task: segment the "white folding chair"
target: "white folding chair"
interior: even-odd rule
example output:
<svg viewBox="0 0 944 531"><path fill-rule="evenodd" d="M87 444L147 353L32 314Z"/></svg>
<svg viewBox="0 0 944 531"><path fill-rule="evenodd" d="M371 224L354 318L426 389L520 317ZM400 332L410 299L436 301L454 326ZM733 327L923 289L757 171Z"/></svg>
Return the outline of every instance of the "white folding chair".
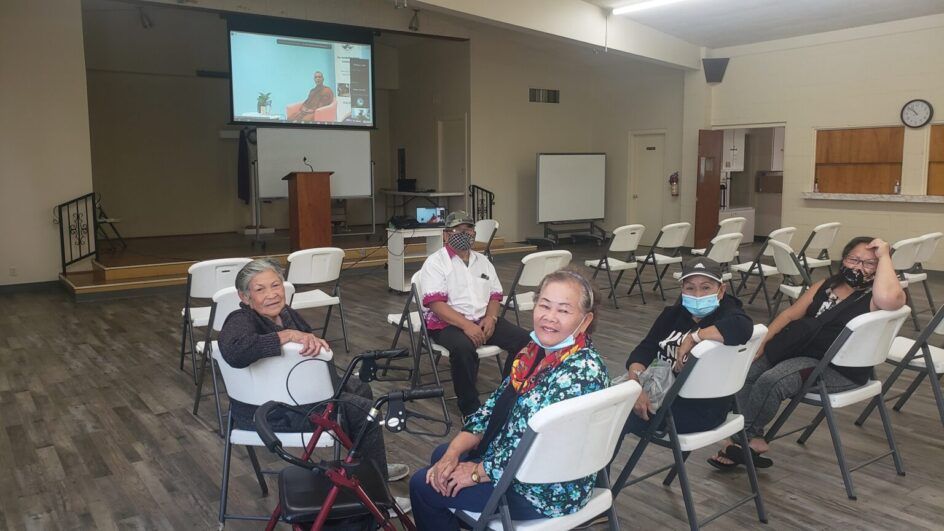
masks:
<svg viewBox="0 0 944 531"><path fill-rule="evenodd" d="M520 325L519 310L528 311L533 309L535 293L531 291L518 293L522 287L529 288L535 288L539 286L544 277L548 274L567 267L572 259L572 252L565 250L548 250L529 254L523 257L515 278L508 293L503 299L502 303L503 307L501 317L504 318L506 312L511 309L515 312L516 324Z"/></svg>
<svg viewBox="0 0 944 531"><path fill-rule="evenodd" d="M346 332L346 326L341 298L340 274L345 252L341 248L328 247L308 249L294 252L288 256L289 267L287 280L296 285L311 285L333 283L331 295L317 288L306 291L298 291L291 300L291 307L296 310L327 307L324 323L321 329L323 338L327 339L327 332L333 308L337 305L341 323L342 335L346 352L350 352Z"/></svg>
<svg viewBox="0 0 944 531"><path fill-rule="evenodd" d="M802 389L788 404L765 436L768 442L803 430L798 442L802 445L825 418L828 426L847 494L850 499L856 499L851 476L851 472L887 456L892 455L898 475L905 475L902 462L895 441L888 413L881 398L882 383L875 379L874 367L886 359L894 339L911 309L906 306L892 312L880 310L858 316L847 323L845 327L804 382ZM877 404L882 420L889 451L850 468L846 460L833 410L870 400L879 396ZM824 381L820 376L829 364L841 367L872 367L872 379L862 386L842 392L829 392ZM778 435L780 429L801 402L821 408L810 423L803 427Z"/></svg>
<svg viewBox="0 0 944 531"><path fill-rule="evenodd" d="M796 300L811 287L812 283L808 269L802 264L802 260L795 254L790 246L774 239L767 243L773 251L773 255L775 266L783 278L777 293L774 298L774 305L770 315L770 319L775 318L785 295L792 302Z"/></svg>
<svg viewBox="0 0 944 531"><path fill-rule="evenodd" d="M185 356L188 352L187 347L189 342L194 383L197 383L196 368L196 340L193 334L194 327L205 327L209 321L210 310L209 306L194 307L192 299L210 299L220 290L234 285L236 276L243 266L252 260L248 258L227 258L197 262L188 268L188 273L184 307L181 311L182 320L181 331L180 370L183 370Z"/></svg>
<svg viewBox="0 0 944 531"><path fill-rule="evenodd" d="M769 245L769 241L778 241L789 246L796 231L796 227L786 227L772 231L762 245L756 256L751 262L732 265L731 270L740 274L741 280L733 295L738 296L751 276L758 276L759 284L752 294L748 303L752 304L759 292L763 292L768 310L768 314L772 312L771 300L766 285L767 277L780 274L776 266L764 264L762 260L766 257L773 257L773 250Z"/></svg>
<svg viewBox="0 0 944 531"><path fill-rule="evenodd" d="M197 374L197 382L194 397L193 415L197 416L201 399L205 396L202 393L207 364L209 364L211 373L214 398L220 436L224 436L220 395L213 352L219 349L216 341L211 339L221 331L226 320L231 313L239 309L241 300L235 287L229 287L219 290L213 297L208 320L205 340L196 343L196 350L202 354ZM290 300L295 290L291 283L285 282L284 285L286 301Z"/></svg>
<svg viewBox="0 0 944 531"><path fill-rule="evenodd" d="M900 336L896 337L892 343L886 362L896 367L882 385L882 396L873 399L856 421L856 425L861 426L871 413L880 398L886 402L898 398L897 402L892 408L899 412L907 401L920 385L923 379L928 378L943 426L944 424L944 394L941 387L941 377L944 373L944 349L930 344L931 333L944 336L944 306L942 306L915 340ZM905 370L914 371L918 373L905 392L895 396L886 396L896 380Z"/></svg>
<svg viewBox="0 0 944 531"><path fill-rule="evenodd" d="M719 398L736 394L743 386L755 354L767 333L765 325L755 325L751 338L745 345L728 346L712 341L702 341L691 350L691 357L668 391L662 403L613 486L615 496L625 487L635 484L668 470L662 485L669 486L678 474L690 528L694 530L746 503L753 499L759 521L766 523L767 519L744 427L744 417L739 412L740 406L735 402L735 409L717 428L701 432L678 434L671 410L672 402L678 397L693 399ZM752 494L737 501L699 523L684 462L693 451L713 445L729 438L737 438L743 450ZM629 477L649 443L673 449L674 464L663 467L627 482Z"/></svg>
<svg viewBox="0 0 944 531"><path fill-rule="evenodd" d="M725 219L719 221L717 229L712 241L716 238L723 235L736 233L743 234L743 227L746 222L746 218L742 217L734 217ZM707 248L699 248L697 249L691 249L691 255L703 255L707 252Z"/></svg>
<svg viewBox="0 0 944 531"><path fill-rule="evenodd" d="M628 294L632 293L633 288L638 284L642 291L643 285L640 276L647 265L651 265L655 271L656 277L653 288L653 292L657 287L664 302L665 300L664 290L661 281L670 264L681 264L683 258L680 253L691 227L691 223L685 222L664 225L645 257L636 257L641 264L637 272L637 276L630 288ZM657 249L664 253L656 253ZM659 266L663 266L660 274Z"/></svg>
<svg viewBox="0 0 944 531"><path fill-rule="evenodd" d="M808 272L812 273L815 268L827 267L830 276L832 275L831 264L831 260L829 256L829 249L833 244L841 227L841 223L837 222L832 222L819 225L815 227L797 255L800 259ZM815 257L810 255L815 252Z"/></svg>
<svg viewBox="0 0 944 531"><path fill-rule="evenodd" d="M634 224L619 227L614 230L610 243L602 258L595 260L587 260L583 263L594 270L592 281L597 275L602 269L606 273L610 288L609 297L613 298L614 305L618 310L616 288L626 270L637 270L637 263L635 254L645 229L644 225ZM610 257L610 254L627 253L625 260ZM614 282L610 272L620 272ZM644 290L639 290L642 297L643 305L645 302Z"/></svg>
<svg viewBox="0 0 944 531"><path fill-rule="evenodd" d="M929 304L929 310L925 310L917 313L922 313L926 311L934 312L936 307L927 279L927 273L925 272L922 264L932 258L940 241L944 235L941 231L923 235L919 237L920 243L915 259L915 263L911 269L903 272L904 279L908 282L909 287L919 282L923 285Z"/></svg>
<svg viewBox="0 0 944 531"><path fill-rule="evenodd" d="M605 512L609 514L609 529L619 530L618 520L605 468L615 450L623 424L641 391L638 382L631 381L605 389L552 404L534 414L481 513L459 510L453 512L474 530L494 529L540 531L554 531L571 529ZM522 483L556 483L576 480L597 474L597 485L586 505L576 512L561 517L519 521L512 521L507 509L506 493L515 480Z"/></svg>
<svg viewBox="0 0 944 531"><path fill-rule="evenodd" d="M898 241L891 246L892 252L891 258L893 267L897 274L901 284L902 288L906 295L906 304L913 309L911 316L915 330L920 330L914 303L909 287L910 283L906 276L906 272L914 270L922 243L921 237L916 237Z"/></svg>
<svg viewBox="0 0 944 531"><path fill-rule="evenodd" d="M499 222L491 219L483 219L476 222L474 228L476 234L475 238L475 242L485 244L483 253L491 262L492 258L490 247L499 227Z"/></svg>
<svg viewBox="0 0 944 531"><path fill-rule="evenodd" d="M304 356L300 354L302 346L294 343L288 343L282 346L282 356L262 359L245 368L237 369L230 366L217 349L213 349L213 358L220 371L230 397L246 404L260 406L268 401L275 401L295 405L316 403L332 398L334 391L333 367L330 362L333 356L332 351L322 352L315 356ZM232 452L232 446L237 445L246 447L249 457L263 496L267 496L268 490L264 476L253 448L265 446L255 430L235 429L231 412L229 412L225 434L220 500L219 521L223 525L227 519L268 521L269 515L239 515L227 513L228 490ZM276 433L284 447L304 448L311 438L312 433ZM315 444L319 447L331 447L335 445L334 437L326 432Z"/></svg>
<svg viewBox="0 0 944 531"><path fill-rule="evenodd" d="M722 281L730 283L732 294L734 291L733 276L730 270L731 264L738 258L739 252L739 248L742 238L742 233L728 233L730 234L719 235L712 239L707 248L707 257L718 263L722 269ZM681 278L681 272L675 272L672 277L677 280Z"/></svg>

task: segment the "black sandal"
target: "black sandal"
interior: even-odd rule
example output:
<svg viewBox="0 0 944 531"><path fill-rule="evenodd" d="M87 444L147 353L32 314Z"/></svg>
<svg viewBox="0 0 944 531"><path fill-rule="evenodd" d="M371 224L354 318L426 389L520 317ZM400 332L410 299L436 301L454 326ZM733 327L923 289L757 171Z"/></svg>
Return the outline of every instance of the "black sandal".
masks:
<svg viewBox="0 0 944 531"><path fill-rule="evenodd" d="M719 451L719 456L723 456L732 461L733 465L718 462L708 458L709 464L719 469L724 470L739 465L744 465L743 450L740 445L735 444L731 444L722 451ZM765 457L761 454L757 453L753 448L749 448L752 460L755 468L768 468L773 465L773 461L769 458Z"/></svg>
<svg viewBox="0 0 944 531"><path fill-rule="evenodd" d="M707 459L708 464L714 467L719 470L729 470L735 468L738 464L737 462L725 463L718 460L718 458L725 458L730 460L726 454L726 450L719 450L717 454Z"/></svg>

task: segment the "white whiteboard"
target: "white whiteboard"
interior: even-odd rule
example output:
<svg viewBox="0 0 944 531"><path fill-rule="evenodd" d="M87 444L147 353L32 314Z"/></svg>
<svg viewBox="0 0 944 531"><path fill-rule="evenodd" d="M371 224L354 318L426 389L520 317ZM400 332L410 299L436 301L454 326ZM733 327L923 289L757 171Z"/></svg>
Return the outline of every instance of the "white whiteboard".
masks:
<svg viewBox="0 0 944 531"><path fill-rule="evenodd" d="M257 158L260 198L283 198L288 196L287 182L281 179L289 173L299 171L311 171L302 160L305 156L315 171L333 171L330 184L331 197L368 197L372 194L371 177L370 131L327 129L261 128L257 130Z"/></svg>
<svg viewBox="0 0 944 531"><path fill-rule="evenodd" d="M567 154L542 153L537 156L537 169L538 223L586 220L604 219L606 157L605 153Z"/></svg>

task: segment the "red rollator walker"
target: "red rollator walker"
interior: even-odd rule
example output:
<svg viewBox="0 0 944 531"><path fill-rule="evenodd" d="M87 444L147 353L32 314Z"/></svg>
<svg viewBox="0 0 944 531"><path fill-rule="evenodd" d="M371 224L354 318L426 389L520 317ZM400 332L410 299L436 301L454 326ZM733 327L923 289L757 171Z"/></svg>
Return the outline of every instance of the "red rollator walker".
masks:
<svg viewBox="0 0 944 531"><path fill-rule="evenodd" d="M353 441L337 420L340 395L357 365L361 365L358 377L365 382L376 380L377 360L407 357L406 349L367 352L355 357L348 367L332 398L309 409L271 401L260 406L255 414L254 421L259 436L268 449L290 464L279 473L279 501L266 526L266 531L273 531L279 522L290 523L295 531L308 530L319 531L328 526L361 518L367 523L372 517L374 529L396 531L390 511L394 513L404 529L415 531L415 524L396 504L377 465L372 460L360 458L360 447L367 429L381 429L380 419L384 404L387 411L383 424L392 432L409 431L407 421L411 416L424 417L406 410L405 403L414 400L442 397L442 387L391 392L377 399L366 416L367 420ZM312 435L301 456L296 456L286 451L267 420L270 413L277 410L292 411L307 419L313 428ZM328 461L311 459L319 438L326 432L330 432L348 452L344 458Z"/></svg>

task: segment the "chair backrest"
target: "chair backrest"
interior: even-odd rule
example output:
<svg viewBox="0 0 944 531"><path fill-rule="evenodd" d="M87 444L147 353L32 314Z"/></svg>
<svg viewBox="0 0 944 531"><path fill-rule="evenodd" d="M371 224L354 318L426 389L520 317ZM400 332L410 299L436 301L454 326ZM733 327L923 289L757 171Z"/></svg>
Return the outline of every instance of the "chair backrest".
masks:
<svg viewBox="0 0 944 531"><path fill-rule="evenodd" d="M814 227L809 242L806 246L806 250L828 250L833 244L841 227L841 223L837 222L830 222Z"/></svg>
<svg viewBox="0 0 944 531"><path fill-rule="evenodd" d="M531 253L521 259L521 273L518 280L518 286L534 287L538 286L546 275L568 266L572 258L572 252L565 250L551 250Z"/></svg>
<svg viewBox="0 0 944 531"><path fill-rule="evenodd" d="M732 262L738 254L739 248L742 238L742 234L738 232L734 233L730 233L717 236L711 240L711 244L706 256L720 264L728 264Z"/></svg>
<svg viewBox="0 0 944 531"><path fill-rule="evenodd" d="M237 310L241 301L236 287L228 287L220 290L213 295L213 322L211 326L214 331L219 332L224 324L226 319L232 312ZM295 291L294 285L288 282L284 283L286 305L289 305Z"/></svg>
<svg viewBox="0 0 944 531"><path fill-rule="evenodd" d="M594 474L606 466L612 458L624 424L641 391L638 382L630 381L588 394L554 403L538 411L529 421L529 428L537 434L515 475L516 480L526 483L552 483L570 481Z"/></svg>
<svg viewBox="0 0 944 531"><path fill-rule="evenodd" d="M797 229L794 227L785 227L783 228L777 229L771 232L768 237L768 241L778 241L785 244L790 245L793 237ZM769 245L764 248L764 256L773 257L773 250Z"/></svg>
<svg viewBox="0 0 944 531"><path fill-rule="evenodd" d="M289 268L287 280L295 284L318 284L336 281L340 275L342 265L345 254L345 250L335 247L323 247L296 251L288 256Z"/></svg>
<svg viewBox="0 0 944 531"><path fill-rule="evenodd" d="M775 266L782 275L795 276L799 276L803 277L805 272L792 248L788 245L776 240L772 240L768 242L769 249L772 249Z"/></svg>
<svg viewBox="0 0 944 531"><path fill-rule="evenodd" d="M489 243L497 231L499 227L498 221L490 219L483 219L476 222L474 228L476 234L475 237L475 241L481 243Z"/></svg>
<svg viewBox="0 0 944 531"><path fill-rule="evenodd" d="M933 318L932 316L932 321L939 318L938 325L934 328L933 333L940 335L944 335L944 314L944 305L941 306L937 313Z"/></svg>
<svg viewBox="0 0 944 531"><path fill-rule="evenodd" d="M190 288L189 297L209 299L219 290L234 285L236 276L243 266L250 262L251 258L226 258L222 259L207 260L195 263L187 270L190 277Z"/></svg>
<svg viewBox="0 0 944 531"><path fill-rule="evenodd" d="M641 239L645 231L645 227L640 224L634 224L630 225L625 225L614 229L612 239L610 243L608 252L633 252L637 250Z"/></svg>
<svg viewBox="0 0 944 531"><path fill-rule="evenodd" d="M893 341L906 318L910 315L911 309L906 305L895 311L878 310L855 317L846 324L845 329L851 332L841 345L831 361L833 365L851 367L870 367L878 365L886 359Z"/></svg>
<svg viewBox="0 0 944 531"><path fill-rule="evenodd" d="M944 233L940 232L935 232L920 236L921 243L915 260L918 263L922 263L931 259L935 252L939 242L944 237Z"/></svg>
<svg viewBox="0 0 944 531"><path fill-rule="evenodd" d="M676 249L684 245L686 239L692 225L687 222L681 222L666 225L662 228L656 246L663 249Z"/></svg>
<svg viewBox="0 0 944 531"><path fill-rule="evenodd" d="M750 367L755 355L767 333L766 325L756 324L750 339L745 345L730 346L714 341L703 341L692 349L691 354L698 359L688 377L680 389L679 396L686 398L698 399L724 397L737 393L743 386Z"/></svg>
<svg viewBox="0 0 944 531"><path fill-rule="evenodd" d="M248 367L240 369L234 368L223 359L218 349L214 349L213 356L219 366L226 388L227 394L233 399L249 404L259 406L270 400L291 404L310 404L331 398L334 392L331 371L333 370L329 363L333 356L332 351L322 352L315 356L304 356L300 355L301 345L294 343L283 344L281 356L265 358L255 362Z"/></svg>
<svg viewBox="0 0 944 531"><path fill-rule="evenodd" d="M892 245L892 256L891 256L893 267L896 271L908 270L912 268L917 261L917 257L922 243L921 237L916 237L898 241Z"/></svg>
<svg viewBox="0 0 944 531"><path fill-rule="evenodd" d="M742 217L731 217L719 221L716 237L728 234L741 233L744 225L746 222L746 218Z"/></svg>

